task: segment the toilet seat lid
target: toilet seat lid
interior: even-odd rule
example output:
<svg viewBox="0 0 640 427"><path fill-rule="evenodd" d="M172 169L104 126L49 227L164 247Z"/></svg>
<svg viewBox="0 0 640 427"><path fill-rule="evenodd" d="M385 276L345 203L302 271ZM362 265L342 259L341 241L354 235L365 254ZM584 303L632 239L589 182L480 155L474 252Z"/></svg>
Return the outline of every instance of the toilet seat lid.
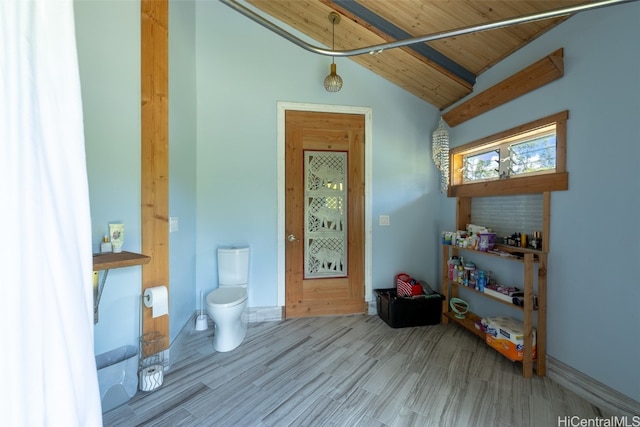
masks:
<svg viewBox="0 0 640 427"><path fill-rule="evenodd" d="M247 300L247 293L245 288L235 287L230 287L228 288L219 288L213 291L208 294L206 299L208 305L213 305L227 307L237 305Z"/></svg>

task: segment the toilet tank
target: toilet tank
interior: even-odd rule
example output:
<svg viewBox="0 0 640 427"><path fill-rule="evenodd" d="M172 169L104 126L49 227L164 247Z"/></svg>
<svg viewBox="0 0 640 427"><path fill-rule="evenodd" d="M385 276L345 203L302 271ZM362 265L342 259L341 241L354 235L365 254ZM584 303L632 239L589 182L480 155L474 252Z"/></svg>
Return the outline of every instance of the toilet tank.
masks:
<svg viewBox="0 0 640 427"><path fill-rule="evenodd" d="M218 248L217 252L218 262L218 277L219 287L232 286L247 286L248 282L249 264L249 246L245 247L226 247Z"/></svg>

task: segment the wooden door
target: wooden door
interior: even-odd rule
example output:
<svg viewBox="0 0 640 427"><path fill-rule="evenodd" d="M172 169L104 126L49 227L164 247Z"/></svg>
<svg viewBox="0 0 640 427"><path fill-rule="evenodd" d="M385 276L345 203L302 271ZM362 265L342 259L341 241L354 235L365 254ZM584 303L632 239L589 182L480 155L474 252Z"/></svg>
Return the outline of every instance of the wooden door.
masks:
<svg viewBox="0 0 640 427"><path fill-rule="evenodd" d="M298 111L288 110L285 116L285 186L286 190L285 211L286 234L285 265L285 318L365 313L364 288L364 137L365 119L363 115Z"/></svg>

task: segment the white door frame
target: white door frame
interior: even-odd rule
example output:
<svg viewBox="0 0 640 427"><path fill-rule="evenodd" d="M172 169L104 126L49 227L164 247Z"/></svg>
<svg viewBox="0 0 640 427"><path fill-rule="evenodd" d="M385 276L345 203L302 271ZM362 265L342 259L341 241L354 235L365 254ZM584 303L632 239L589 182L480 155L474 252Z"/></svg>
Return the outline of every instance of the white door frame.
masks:
<svg viewBox="0 0 640 427"><path fill-rule="evenodd" d="M352 114L359 114L365 116L365 169L364 173L365 183L365 247L364 262L365 294L365 301L369 304L372 291L372 195L372 111L371 107L344 106L319 104L284 102L277 102L277 199L278 208L277 231L277 255L278 307L285 307L285 193L285 112L289 110Z"/></svg>

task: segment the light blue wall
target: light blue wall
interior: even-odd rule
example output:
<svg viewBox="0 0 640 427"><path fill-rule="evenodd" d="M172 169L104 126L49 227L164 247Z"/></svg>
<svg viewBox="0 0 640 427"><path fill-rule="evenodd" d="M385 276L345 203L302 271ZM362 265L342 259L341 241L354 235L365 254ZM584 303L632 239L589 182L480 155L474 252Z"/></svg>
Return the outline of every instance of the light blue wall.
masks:
<svg viewBox="0 0 640 427"><path fill-rule="evenodd" d="M140 169L140 9L137 1L83 1L75 2L76 30L83 104L86 150L94 247L96 253L102 236L108 233L108 223L121 222L125 224L124 250L137 252L141 250ZM140 294L141 272L140 266L110 270L99 307L99 323L95 325L95 350L97 354L128 344L137 345L140 328Z"/></svg>
<svg viewBox="0 0 640 427"><path fill-rule="evenodd" d="M94 246L95 253L101 238L107 231L109 222L123 222L125 226L125 251L141 252L140 145L141 120L140 55L140 5L138 1L122 1L78 0L75 4L77 38L85 124L85 132ZM169 213L179 218L179 231L170 234L170 341L174 339L196 308L195 274L196 138L195 24L195 1L171 1L170 7L169 104ZM95 328L95 350L97 354L128 344L137 345L140 329L140 300L141 266L109 270L100 304L99 321Z"/></svg>
<svg viewBox="0 0 640 427"><path fill-rule="evenodd" d="M552 193L550 252L548 270L548 354L553 357L635 399L640 401L640 369L638 364L640 351L640 282L632 271L640 259L640 246L636 229L640 207L640 183L637 164L640 153L640 53L637 42L640 38L640 4L634 3L583 13L573 17L483 74L476 85L476 92L480 92L557 49L564 46L565 74L561 79L452 129L451 134L452 145L457 146L559 111L569 110L567 154L567 167L569 174L569 190ZM442 212L439 223L450 230L455 224L455 200L442 197ZM482 315L493 314L474 307Z"/></svg>
<svg viewBox="0 0 640 427"><path fill-rule="evenodd" d="M373 109L373 283L374 288L393 286L393 277L400 270L434 282L437 276L437 248L432 244L436 232L431 222L438 212L437 182L430 156L431 133L437 124L438 114L436 109L349 60L340 58L336 60L339 74L344 78L344 88L338 93L327 93L321 84L329 70L330 58L314 55L288 42L218 2L198 2L196 8L198 101L197 288L207 292L217 286L215 250L220 245L248 244L252 247L249 298L249 307L277 306L277 241L277 213L277 101L364 106ZM391 227L381 227L376 224L379 214L391 215Z"/></svg>
<svg viewBox="0 0 640 427"><path fill-rule="evenodd" d="M196 308L196 284L195 277L196 257L195 252L196 230L196 110L195 27L195 0L175 0L170 2L169 13L169 174L169 211L171 216L178 218L178 231L170 233L170 264L169 268L171 297L170 302L170 334L172 342Z"/></svg>

